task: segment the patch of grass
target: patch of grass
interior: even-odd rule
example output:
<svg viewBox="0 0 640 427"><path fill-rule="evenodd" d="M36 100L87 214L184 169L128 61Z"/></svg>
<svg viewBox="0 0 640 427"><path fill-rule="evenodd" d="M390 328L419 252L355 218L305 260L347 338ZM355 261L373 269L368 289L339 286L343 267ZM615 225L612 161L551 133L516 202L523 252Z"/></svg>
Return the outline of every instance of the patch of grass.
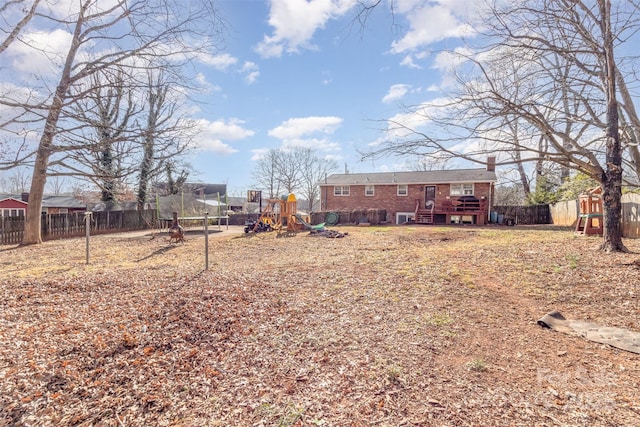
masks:
<svg viewBox="0 0 640 427"><path fill-rule="evenodd" d="M486 361L482 358L478 358L471 361L467 362L465 366L470 370L476 372L483 372L487 370L488 368Z"/></svg>
<svg viewBox="0 0 640 427"><path fill-rule="evenodd" d="M427 314L423 315L423 320L428 324L432 326L440 327L448 325L453 323L453 319L449 315L445 313L437 313L433 314Z"/></svg>
<svg viewBox="0 0 640 427"><path fill-rule="evenodd" d="M578 266L578 260L577 256L570 254L568 256L567 254L565 258L569 263L569 268L574 269L576 269Z"/></svg>
<svg viewBox="0 0 640 427"><path fill-rule="evenodd" d="M393 364L389 366L388 366L386 370L387 380L391 383L395 384L399 384L401 380L402 371L401 367L394 364Z"/></svg>
<svg viewBox="0 0 640 427"><path fill-rule="evenodd" d="M284 410L283 414L279 421L278 426L281 427L286 427L295 425L302 417L304 413L304 409L296 406L290 403Z"/></svg>

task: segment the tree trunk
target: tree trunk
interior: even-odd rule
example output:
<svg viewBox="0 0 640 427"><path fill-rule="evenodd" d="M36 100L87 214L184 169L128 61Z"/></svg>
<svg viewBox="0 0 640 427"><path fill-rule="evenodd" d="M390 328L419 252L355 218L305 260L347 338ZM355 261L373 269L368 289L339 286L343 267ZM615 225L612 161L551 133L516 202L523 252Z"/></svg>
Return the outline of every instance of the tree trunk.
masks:
<svg viewBox="0 0 640 427"><path fill-rule="evenodd" d="M46 133L42 138L35 162L29 195L28 207L26 215L25 228L24 236L21 245L29 245L42 243L41 232L41 214L44 189L46 182L48 161L50 153L50 142L43 141L46 137Z"/></svg>
<svg viewBox="0 0 640 427"><path fill-rule="evenodd" d="M71 72L73 63L79 47L79 42L87 4L83 4L77 19L74 34L56 90L48 114L41 139L36 154L29 197L29 203L25 220L25 232L21 245L42 244L41 231L41 212L49 162L58 122L62 109L65 97L71 84Z"/></svg>
<svg viewBox="0 0 640 427"><path fill-rule="evenodd" d="M41 232L41 216L42 204L47 176L47 171L54 137L56 133L57 124L62 108L62 98L68 86L59 85L56 91L55 97L50 109L36 155L32 176L27 213L25 220L25 232L21 245L29 245L42 243Z"/></svg>
<svg viewBox="0 0 640 427"><path fill-rule="evenodd" d="M606 134L606 169L603 173L601 181L603 186L603 209L604 213L603 242L600 249L607 252L622 251L627 251L622 242L622 206L621 202L622 192L622 150L619 132L619 126L618 105L616 95L616 71L614 59L614 44L610 24L610 0L599 0L598 3L601 10L602 21L602 29L604 44L604 55L606 62L606 73L604 77L606 88L607 102L606 119L607 123Z"/></svg>

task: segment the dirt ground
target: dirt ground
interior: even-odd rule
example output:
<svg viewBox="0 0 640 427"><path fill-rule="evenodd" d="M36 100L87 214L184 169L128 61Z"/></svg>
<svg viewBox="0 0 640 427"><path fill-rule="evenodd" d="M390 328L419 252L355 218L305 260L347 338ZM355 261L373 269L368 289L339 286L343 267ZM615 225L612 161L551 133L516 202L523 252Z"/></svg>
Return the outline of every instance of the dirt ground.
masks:
<svg viewBox="0 0 640 427"><path fill-rule="evenodd" d="M600 238L575 236L571 231L539 228L473 227L334 227L349 234L343 238L314 237L304 233L282 238L273 233L245 235L238 227L209 236L209 270L205 271L205 237L197 230L189 234L185 243L169 245L167 235L142 233L91 237L88 265L85 239L64 240L26 248L0 247L0 425L111 426L630 426L640 425L640 355L541 328L535 321L553 309L567 317L640 331L640 240L624 241L633 254L603 254L597 251Z"/></svg>

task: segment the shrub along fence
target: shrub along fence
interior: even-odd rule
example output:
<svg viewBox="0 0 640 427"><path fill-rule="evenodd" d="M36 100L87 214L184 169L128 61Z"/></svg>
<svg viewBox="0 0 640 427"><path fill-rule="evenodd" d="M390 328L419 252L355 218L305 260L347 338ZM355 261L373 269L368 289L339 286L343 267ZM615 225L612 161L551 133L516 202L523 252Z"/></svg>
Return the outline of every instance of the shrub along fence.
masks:
<svg viewBox="0 0 640 427"><path fill-rule="evenodd" d="M350 224L354 224L367 223L373 225L378 225L386 222L387 211L382 209L355 209L353 210L346 210L322 212L313 212L311 215L311 223L316 224L325 223L329 226L339 224L345 225Z"/></svg>
<svg viewBox="0 0 640 427"><path fill-rule="evenodd" d="M156 226L157 222L156 210L134 211L116 211L92 212L90 220L90 231L92 235L138 230L150 229ZM41 233L43 240L50 240L82 236L86 233L85 215L83 211L65 214L43 214L41 220ZM4 245L21 243L24 235L25 217L0 217L0 244Z"/></svg>

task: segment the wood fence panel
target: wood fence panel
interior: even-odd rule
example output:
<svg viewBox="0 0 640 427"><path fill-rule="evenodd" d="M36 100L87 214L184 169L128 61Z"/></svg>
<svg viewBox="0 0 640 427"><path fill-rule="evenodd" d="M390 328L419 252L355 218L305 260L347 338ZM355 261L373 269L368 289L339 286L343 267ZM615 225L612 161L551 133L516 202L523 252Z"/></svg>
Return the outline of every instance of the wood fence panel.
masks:
<svg viewBox="0 0 640 427"><path fill-rule="evenodd" d="M0 244L5 245L12 245L21 243L24 235L24 225L25 217L0 217Z"/></svg>
<svg viewBox="0 0 640 427"><path fill-rule="evenodd" d="M157 215L155 210L140 211L127 211L93 212L90 219L90 231L91 235L128 231L148 229L155 227L157 220ZM86 228L84 211L65 214L43 214L41 218L41 234L43 240L51 240L83 236L86 234ZM25 217L0 217L0 244L6 245L21 244L24 235Z"/></svg>
<svg viewBox="0 0 640 427"><path fill-rule="evenodd" d="M640 195L636 194L624 194L622 197L622 217L623 237L628 238L640 238ZM568 226L575 227L579 213L578 200L568 201L559 202L551 206L551 214L554 225Z"/></svg>
<svg viewBox="0 0 640 427"><path fill-rule="evenodd" d="M579 205L577 200L573 200L571 201L564 201L556 203L550 206L552 222L555 225L575 227L577 221L578 215Z"/></svg>
<svg viewBox="0 0 640 427"><path fill-rule="evenodd" d="M623 236L627 238L640 238L640 195L636 194L624 194L622 197L622 210L623 232Z"/></svg>
<svg viewBox="0 0 640 427"><path fill-rule="evenodd" d="M525 225L544 224L551 224L552 222L549 205L535 205L531 206L495 206L491 209L499 215L504 215L505 219L509 218L515 221L515 224Z"/></svg>

